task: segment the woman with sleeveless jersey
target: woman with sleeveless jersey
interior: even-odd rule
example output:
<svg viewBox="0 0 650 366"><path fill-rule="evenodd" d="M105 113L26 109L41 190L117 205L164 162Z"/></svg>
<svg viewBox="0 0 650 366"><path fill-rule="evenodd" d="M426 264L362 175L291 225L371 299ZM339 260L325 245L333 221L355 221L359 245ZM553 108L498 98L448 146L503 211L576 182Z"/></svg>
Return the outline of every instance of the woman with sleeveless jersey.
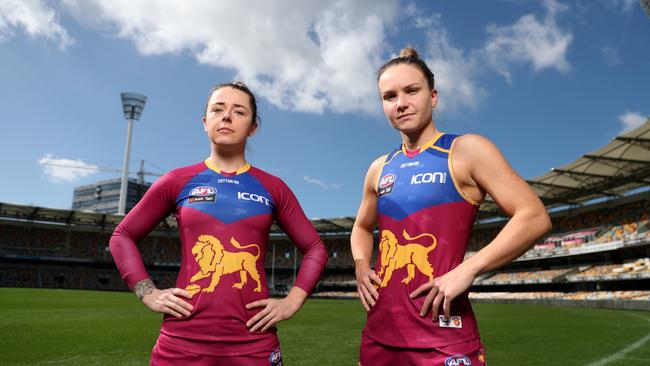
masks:
<svg viewBox="0 0 650 366"><path fill-rule="evenodd" d="M117 227L110 241L110 249L121 275L140 300L152 311L164 314L161 330L151 357L151 365L281 365L282 361L275 326L278 322L292 317L300 308L318 280L327 260L327 252L316 231L304 214L293 193L280 179L252 166L245 161L246 140L255 133L259 124L255 97L244 83L235 82L217 85L210 91L202 123L210 141L211 153L205 161L170 171L157 181ZM181 268L174 288L157 289L145 269L136 244L171 212L177 218L181 249ZM265 277L264 262L271 225L275 220L304 254L295 284L284 299L270 299Z"/></svg>
<svg viewBox="0 0 650 366"><path fill-rule="evenodd" d="M352 232L351 243L360 300L367 312L367 321L362 334L360 364L365 366L394 365L483 365L486 361L475 318L468 299L468 290L477 276L507 264L525 252L534 241L550 229L550 219L542 203L525 181L516 174L494 144L482 136L470 134L460 136L443 133L437 129L432 117L432 109L436 107L438 97L433 74L414 49L406 47L400 54L383 65L378 71L378 86L384 111L391 125L399 132L402 142L398 148L374 161L370 166L364 182L363 196ZM463 261L477 210L488 193L511 219L493 240L469 259ZM374 271L370 266L373 247L373 230L379 224L379 252Z"/></svg>

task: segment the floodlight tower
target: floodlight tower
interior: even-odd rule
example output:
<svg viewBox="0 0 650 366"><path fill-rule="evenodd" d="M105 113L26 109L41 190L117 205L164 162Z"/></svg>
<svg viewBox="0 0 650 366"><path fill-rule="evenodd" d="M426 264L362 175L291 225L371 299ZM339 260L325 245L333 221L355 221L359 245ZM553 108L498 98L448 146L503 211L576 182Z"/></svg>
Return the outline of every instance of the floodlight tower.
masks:
<svg viewBox="0 0 650 366"><path fill-rule="evenodd" d="M123 92L121 95L121 99L124 116L128 123L127 138L122 172L122 176L118 209L118 214L124 215L126 211L127 191L131 142L133 123L139 119L143 111L144 106L147 100L146 96L137 93Z"/></svg>

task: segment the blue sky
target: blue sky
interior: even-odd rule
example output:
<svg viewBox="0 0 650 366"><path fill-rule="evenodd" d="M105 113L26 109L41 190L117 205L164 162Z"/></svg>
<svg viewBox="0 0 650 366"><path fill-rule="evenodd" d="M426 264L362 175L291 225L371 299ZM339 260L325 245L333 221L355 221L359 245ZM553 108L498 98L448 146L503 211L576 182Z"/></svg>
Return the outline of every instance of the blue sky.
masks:
<svg viewBox="0 0 650 366"><path fill-rule="evenodd" d="M363 179L370 161L400 144L400 138L383 116L375 82L375 70L407 43L416 47L435 73L440 103L433 117L440 129L449 133L479 133L495 141L517 172L527 179L543 174L609 142L616 134L645 122L650 112L650 20L636 0L548 1L284 1L216 2L212 1L0 0L0 163L3 173L0 182L0 201L69 209L74 186L119 176L115 173L89 170L45 169L38 161L74 160L75 164L120 169L126 138L126 124L121 113L119 92L130 91L146 94L149 98L142 117L134 129L131 170L136 170L139 158L147 161L148 170L161 172L203 160L210 150L200 119L210 85L236 79L246 81L257 95L262 122L259 134L250 141L247 159L254 165L284 179L295 192L310 218L356 215Z"/></svg>

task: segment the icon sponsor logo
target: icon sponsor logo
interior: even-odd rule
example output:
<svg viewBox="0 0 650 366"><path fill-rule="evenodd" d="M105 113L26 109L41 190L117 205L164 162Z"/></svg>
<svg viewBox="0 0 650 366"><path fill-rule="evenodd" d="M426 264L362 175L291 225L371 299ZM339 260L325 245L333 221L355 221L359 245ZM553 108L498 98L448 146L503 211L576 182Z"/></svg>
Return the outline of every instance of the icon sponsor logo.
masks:
<svg viewBox="0 0 650 366"><path fill-rule="evenodd" d="M430 172L426 173L415 174L411 178L411 184L434 183L446 183L447 176L446 172Z"/></svg>
<svg viewBox="0 0 650 366"><path fill-rule="evenodd" d="M385 175L380 179L379 186L378 195L380 196L391 193L393 189L393 186L396 180L396 175L392 173Z"/></svg>
<svg viewBox="0 0 650 366"><path fill-rule="evenodd" d="M439 327L450 328L462 328L462 320L460 316L451 316L447 318L443 315L439 315Z"/></svg>
<svg viewBox="0 0 650 366"><path fill-rule="evenodd" d="M237 195L238 195L238 199L248 201L258 202L270 207L271 205L270 200L267 198L261 195L245 192L238 192Z"/></svg>
<svg viewBox="0 0 650 366"><path fill-rule="evenodd" d="M447 366L472 366L471 361L469 357L465 355L454 355L445 359L444 365Z"/></svg>
<svg viewBox="0 0 650 366"><path fill-rule="evenodd" d="M275 350L277 351L272 352L270 356L269 357L269 361L271 365L272 366L282 366L282 358L281 353L279 350Z"/></svg>
<svg viewBox="0 0 650 366"><path fill-rule="evenodd" d="M213 187L209 186L200 186L191 190L189 196L188 201L189 203L202 202L215 202L217 190Z"/></svg>
<svg viewBox="0 0 650 366"><path fill-rule="evenodd" d="M410 162L404 163L400 165L400 168L404 168L416 166L419 166L420 162L418 161L413 161L415 162Z"/></svg>

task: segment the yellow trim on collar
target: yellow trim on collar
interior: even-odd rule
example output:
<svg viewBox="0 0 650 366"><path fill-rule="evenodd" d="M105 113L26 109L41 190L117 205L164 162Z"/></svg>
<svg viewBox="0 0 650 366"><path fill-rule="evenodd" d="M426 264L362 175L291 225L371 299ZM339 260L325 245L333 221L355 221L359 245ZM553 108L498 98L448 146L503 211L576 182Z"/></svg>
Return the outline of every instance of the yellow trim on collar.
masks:
<svg viewBox="0 0 650 366"><path fill-rule="evenodd" d="M236 172L237 175L242 174L248 171L251 167L251 166L247 161L246 163L243 167L239 168Z"/></svg>
<svg viewBox="0 0 650 366"><path fill-rule="evenodd" d="M222 170L218 168L215 164L208 159L205 159L204 164L210 169L220 174L224 173L223 172ZM245 165L238 169L235 173L235 175L238 175L247 172L251 167L251 165L247 162L246 161Z"/></svg>
<svg viewBox="0 0 650 366"><path fill-rule="evenodd" d="M417 154L421 153L422 152L431 147L433 147L439 150L447 151L446 149L442 149L434 146L433 145L446 133L438 131L438 134L434 136L431 140L426 143L419 148ZM402 143L401 151L407 156L406 149L404 143Z"/></svg>

